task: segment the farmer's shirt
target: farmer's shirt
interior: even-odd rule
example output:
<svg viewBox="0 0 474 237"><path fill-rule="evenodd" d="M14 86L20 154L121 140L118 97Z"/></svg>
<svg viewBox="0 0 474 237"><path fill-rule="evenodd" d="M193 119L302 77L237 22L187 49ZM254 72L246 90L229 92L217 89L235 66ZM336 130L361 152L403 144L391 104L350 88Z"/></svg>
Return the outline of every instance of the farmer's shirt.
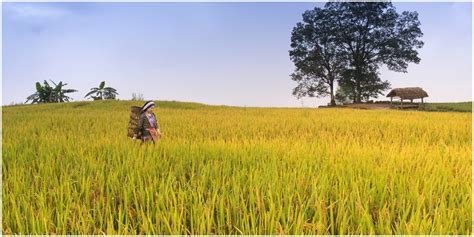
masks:
<svg viewBox="0 0 474 237"><path fill-rule="evenodd" d="M152 112L152 116L148 117L145 113L142 113L139 117L138 123L136 128L135 133L139 135L140 136L148 136L150 135L147 129L152 128L156 128L159 132L159 126L157 123L156 117Z"/></svg>
<svg viewBox="0 0 474 237"><path fill-rule="evenodd" d="M156 122L156 118L155 118L154 114L151 114L151 116L147 116L150 124L152 127L156 128L155 126Z"/></svg>

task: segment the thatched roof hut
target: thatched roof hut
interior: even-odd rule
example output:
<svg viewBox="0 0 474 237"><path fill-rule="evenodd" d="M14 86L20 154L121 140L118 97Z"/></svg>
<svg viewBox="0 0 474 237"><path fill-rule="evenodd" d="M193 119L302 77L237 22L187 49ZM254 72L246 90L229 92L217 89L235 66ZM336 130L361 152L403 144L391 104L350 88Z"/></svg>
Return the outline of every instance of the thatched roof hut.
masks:
<svg viewBox="0 0 474 237"><path fill-rule="evenodd" d="M418 87L410 87L406 88L396 88L390 91L387 95L387 97L398 97L402 100L407 99L411 100L416 99L422 99L428 96L427 92L425 92L422 88Z"/></svg>

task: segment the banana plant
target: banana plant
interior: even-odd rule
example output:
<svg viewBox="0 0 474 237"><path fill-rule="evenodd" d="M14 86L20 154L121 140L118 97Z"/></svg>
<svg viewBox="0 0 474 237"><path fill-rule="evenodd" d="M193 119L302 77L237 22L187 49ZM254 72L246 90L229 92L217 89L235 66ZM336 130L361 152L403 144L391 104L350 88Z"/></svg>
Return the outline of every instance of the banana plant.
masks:
<svg viewBox="0 0 474 237"><path fill-rule="evenodd" d="M67 83L63 83L61 80L57 85L54 81L50 80L54 85L53 87L45 80L42 86L39 82L36 82L36 92L31 95L27 97L26 103L28 103L30 100L32 104L37 103L48 103L67 102L73 99L65 94L76 92L78 91L74 89L64 89L63 87L67 85Z"/></svg>
<svg viewBox="0 0 474 237"><path fill-rule="evenodd" d="M64 89L62 88L68 84L61 81L57 84L52 81L51 81L55 86L55 87L52 94L54 97L53 101L54 100L56 102L69 102L69 100L73 99L68 96L66 96L67 93L71 93L76 92L78 91L74 89Z"/></svg>
<svg viewBox="0 0 474 237"><path fill-rule="evenodd" d="M98 87L91 88L91 91L85 95L85 98L89 96L94 100L114 99L116 98L116 95L118 95L117 90L111 87L105 87L105 81L102 81Z"/></svg>

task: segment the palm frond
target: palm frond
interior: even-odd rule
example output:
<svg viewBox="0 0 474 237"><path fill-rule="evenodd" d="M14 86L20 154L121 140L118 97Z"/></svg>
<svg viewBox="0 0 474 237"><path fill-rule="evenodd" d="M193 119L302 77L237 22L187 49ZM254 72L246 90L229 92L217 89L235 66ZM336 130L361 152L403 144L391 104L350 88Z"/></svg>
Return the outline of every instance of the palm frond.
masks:
<svg viewBox="0 0 474 237"><path fill-rule="evenodd" d="M87 97L95 93L97 93L97 91L96 90L92 90L83 97Z"/></svg>
<svg viewBox="0 0 474 237"><path fill-rule="evenodd" d="M64 89L60 92L65 93L71 93L76 92L79 90L73 89Z"/></svg>

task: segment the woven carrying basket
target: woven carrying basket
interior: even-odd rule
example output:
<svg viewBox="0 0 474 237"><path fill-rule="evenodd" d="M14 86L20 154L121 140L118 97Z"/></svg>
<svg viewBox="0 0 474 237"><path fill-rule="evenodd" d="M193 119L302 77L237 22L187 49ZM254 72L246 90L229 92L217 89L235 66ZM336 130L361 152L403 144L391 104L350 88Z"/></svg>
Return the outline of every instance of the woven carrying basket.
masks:
<svg viewBox="0 0 474 237"><path fill-rule="evenodd" d="M138 137L138 134L135 134L135 131L138 125L138 122L141 110L141 107L135 106L131 106L130 119L129 118L128 131L128 136L130 137L134 137L132 136L137 135Z"/></svg>

